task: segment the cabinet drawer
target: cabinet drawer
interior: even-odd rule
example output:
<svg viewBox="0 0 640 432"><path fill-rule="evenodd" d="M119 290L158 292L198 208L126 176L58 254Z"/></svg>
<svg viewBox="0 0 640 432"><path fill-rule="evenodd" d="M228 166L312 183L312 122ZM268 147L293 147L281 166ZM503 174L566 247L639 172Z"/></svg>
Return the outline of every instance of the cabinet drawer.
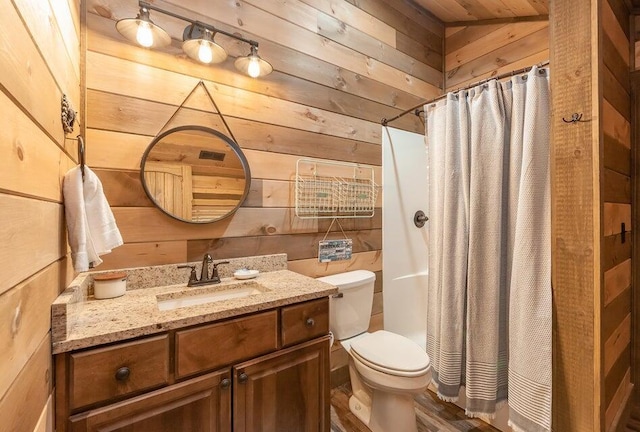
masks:
<svg viewBox="0 0 640 432"><path fill-rule="evenodd" d="M319 336L328 334L329 330L329 299L325 298L296 305L281 308L282 342L283 346L288 346L314 338Z"/></svg>
<svg viewBox="0 0 640 432"><path fill-rule="evenodd" d="M167 334L161 336L73 354L70 355L70 408L74 409L114 398L167 384L169 376L169 339Z"/></svg>
<svg viewBox="0 0 640 432"><path fill-rule="evenodd" d="M277 349L278 325L278 318L276 309L267 312L236 319L217 324L209 325L176 332L176 374L179 379L193 374L226 366L238 361L244 360L273 351Z"/></svg>

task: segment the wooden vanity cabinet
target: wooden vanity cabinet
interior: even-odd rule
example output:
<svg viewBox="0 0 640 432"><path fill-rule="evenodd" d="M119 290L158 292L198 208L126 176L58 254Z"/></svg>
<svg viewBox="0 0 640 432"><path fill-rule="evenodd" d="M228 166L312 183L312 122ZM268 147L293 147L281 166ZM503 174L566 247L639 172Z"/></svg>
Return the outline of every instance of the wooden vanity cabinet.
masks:
<svg viewBox="0 0 640 432"><path fill-rule="evenodd" d="M292 431L321 432L329 430L329 346L328 336L264 356L235 366L233 382L233 423L235 432L251 432Z"/></svg>
<svg viewBox="0 0 640 432"><path fill-rule="evenodd" d="M216 322L96 348L56 355L56 432L74 431L163 432L185 431L194 432L242 431L253 432L303 431L308 432L324 432L329 430L329 370L328 297Z"/></svg>
<svg viewBox="0 0 640 432"><path fill-rule="evenodd" d="M277 310L273 310L223 322L177 331L175 335L175 362L176 378L180 379L235 363L242 360L255 357L278 349L278 317Z"/></svg>
<svg viewBox="0 0 640 432"><path fill-rule="evenodd" d="M101 431L126 432L175 431L204 432L231 432L231 401L230 370L225 370L180 383L110 405L73 416L69 419L69 430L73 432L97 432Z"/></svg>
<svg viewBox="0 0 640 432"><path fill-rule="evenodd" d="M169 383L169 336L165 334L159 336L71 354L69 356L69 374L70 382L69 405L73 411L102 401L137 393L160 387Z"/></svg>

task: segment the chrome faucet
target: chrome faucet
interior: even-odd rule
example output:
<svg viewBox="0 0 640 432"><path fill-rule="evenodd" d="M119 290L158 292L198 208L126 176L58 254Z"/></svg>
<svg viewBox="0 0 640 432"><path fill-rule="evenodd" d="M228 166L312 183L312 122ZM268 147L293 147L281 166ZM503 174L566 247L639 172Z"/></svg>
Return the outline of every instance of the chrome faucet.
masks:
<svg viewBox="0 0 640 432"><path fill-rule="evenodd" d="M205 253L203 257L200 279L198 279L195 265L182 265L178 266L179 269L183 268L187 268L191 269L189 279L187 285L189 287L210 284L216 284L221 282L218 272L218 266L222 264L228 264L230 261L225 261L214 263L211 276L209 276L209 264L214 261L209 253Z"/></svg>

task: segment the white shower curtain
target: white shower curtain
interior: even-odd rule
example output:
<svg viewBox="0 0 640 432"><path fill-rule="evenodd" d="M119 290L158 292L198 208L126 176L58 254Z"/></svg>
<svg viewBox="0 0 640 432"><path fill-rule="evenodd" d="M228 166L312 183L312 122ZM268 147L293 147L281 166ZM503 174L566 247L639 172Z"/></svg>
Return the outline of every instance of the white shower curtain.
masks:
<svg viewBox="0 0 640 432"><path fill-rule="evenodd" d="M551 298L551 254L549 150L549 92L547 70L534 67L527 75L514 77L509 82L501 83L494 80L470 90L448 95L443 101L425 107L430 164L430 223L427 349L432 361L433 379L441 399L456 401L461 385L465 386L467 401L466 409L469 416L493 416L500 405L508 400L510 409L510 424L515 431L542 432L551 430L552 317Z"/></svg>

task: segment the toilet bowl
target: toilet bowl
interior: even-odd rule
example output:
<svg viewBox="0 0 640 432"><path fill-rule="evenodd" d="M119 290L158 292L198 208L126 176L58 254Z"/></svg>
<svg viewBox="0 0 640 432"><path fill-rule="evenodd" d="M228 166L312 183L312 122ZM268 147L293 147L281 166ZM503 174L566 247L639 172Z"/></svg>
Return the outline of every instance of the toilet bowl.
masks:
<svg viewBox="0 0 640 432"><path fill-rule="evenodd" d="M430 360L425 351L414 342L403 336L382 330L372 333L366 332L370 320L375 278L375 273L361 270L324 277L319 279L338 287L339 293L330 300L330 328L335 337L349 354L349 372L353 394L349 401L350 410L355 415L374 432L417 432L414 404L414 396L425 391L431 378Z"/></svg>

